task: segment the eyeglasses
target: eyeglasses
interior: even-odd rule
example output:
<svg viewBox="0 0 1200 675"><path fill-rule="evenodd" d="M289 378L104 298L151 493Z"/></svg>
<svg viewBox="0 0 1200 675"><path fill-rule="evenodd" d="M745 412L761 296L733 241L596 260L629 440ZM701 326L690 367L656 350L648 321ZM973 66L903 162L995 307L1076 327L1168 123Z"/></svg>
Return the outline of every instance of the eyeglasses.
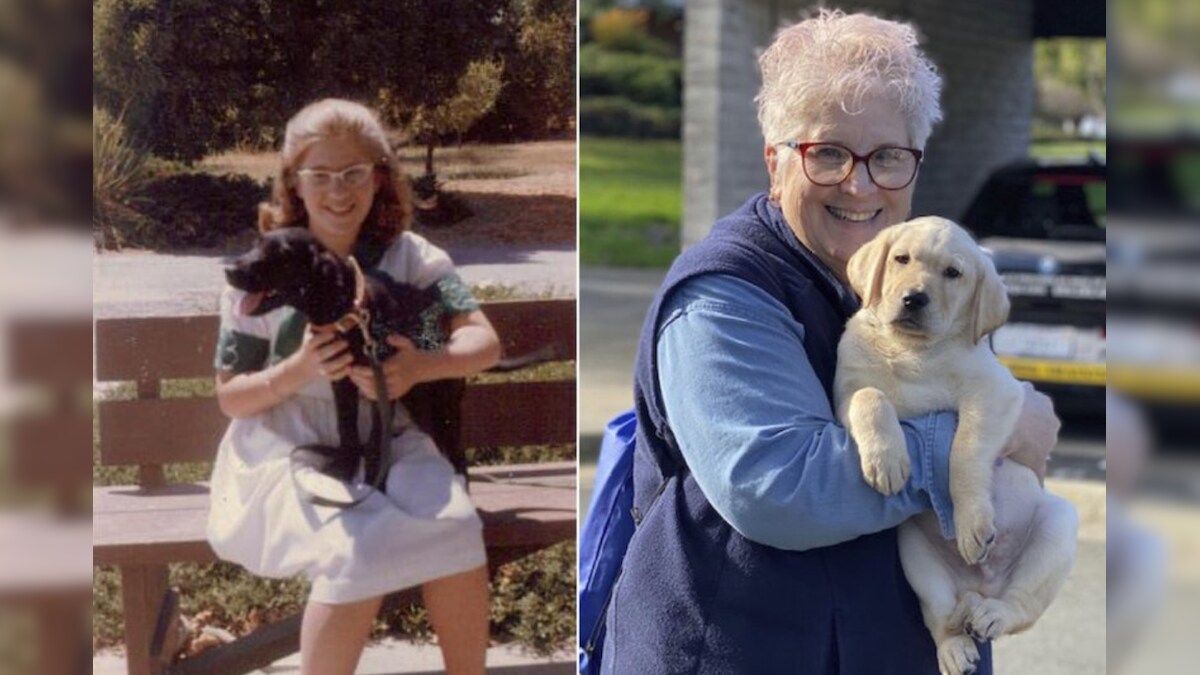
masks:
<svg viewBox="0 0 1200 675"><path fill-rule="evenodd" d="M866 164L869 177L874 184L883 190L898 190L907 187L915 178L923 153L919 149L890 146L878 147L864 157L839 144L820 142L801 143L790 141L783 144L800 154L805 174L812 183L823 186L838 186L851 175L858 162Z"/></svg>
<svg viewBox="0 0 1200 675"><path fill-rule="evenodd" d="M311 189L324 190L330 189L338 182L350 189L356 189L361 188L368 184L374 173L375 163L363 163L348 167L340 171L333 171L307 168L299 169L295 172L304 184Z"/></svg>

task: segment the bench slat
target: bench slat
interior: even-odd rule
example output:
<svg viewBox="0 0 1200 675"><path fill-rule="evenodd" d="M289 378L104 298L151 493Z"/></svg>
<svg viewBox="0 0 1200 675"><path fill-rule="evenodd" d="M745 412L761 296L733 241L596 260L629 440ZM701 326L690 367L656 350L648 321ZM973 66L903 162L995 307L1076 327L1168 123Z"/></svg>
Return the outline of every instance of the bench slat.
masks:
<svg viewBox="0 0 1200 675"><path fill-rule="evenodd" d="M0 329L5 331L8 343L6 347L7 375L14 383L59 386L78 386L84 384L92 367L91 358L92 331L91 322L86 318L22 317L9 322Z"/></svg>
<svg viewBox="0 0 1200 675"><path fill-rule="evenodd" d="M100 443L100 464L110 466L212 461L215 457L217 446L230 420L220 411L215 398L186 398L186 399L107 401L99 403Z"/></svg>
<svg viewBox="0 0 1200 675"><path fill-rule="evenodd" d="M209 500L207 487L203 485L173 485L144 491L134 486L93 488L93 563L97 565L151 565L185 561L205 563L217 560L204 536ZM481 472L501 480L535 480L537 485L502 482L475 481L471 483L471 496L484 521L486 545L490 548L543 547L575 536L575 467L571 461L539 466L540 474L506 476L501 472Z"/></svg>
<svg viewBox="0 0 1200 675"><path fill-rule="evenodd" d="M96 324L96 377L100 382L121 381L156 381L165 379L212 376L219 321L216 315L179 317L148 317L98 320Z"/></svg>
<svg viewBox="0 0 1200 675"><path fill-rule="evenodd" d="M99 404L101 465L112 466L212 461L228 421L213 398L183 398L116 401L104 401ZM490 447L538 444L567 444L575 442L575 381L521 382L474 385L467 387L462 413L463 443L467 448L485 445Z"/></svg>
<svg viewBox="0 0 1200 675"><path fill-rule="evenodd" d="M86 416L52 413L50 414L24 415L10 422L10 438L12 453L10 468L12 472L10 479L24 486L46 486L62 490L74 490L81 494L84 488L91 480L90 458L86 452L91 446L92 426Z"/></svg>
<svg viewBox="0 0 1200 675"><path fill-rule="evenodd" d="M150 317L103 319L96 322L96 374L98 381L145 381L210 376L214 373L213 360L219 324L217 315L182 317ZM571 300L486 302L482 306L500 336L507 356L519 356L536 350L550 343L560 345L560 359L574 359L576 343L575 301Z"/></svg>
<svg viewBox="0 0 1200 675"><path fill-rule="evenodd" d="M519 356L538 350L551 343L558 345L560 350L555 357L561 360L575 359L576 355L576 303L572 300L547 300L543 301L519 301L484 303L482 308L500 337L505 356Z"/></svg>
<svg viewBox="0 0 1200 675"><path fill-rule="evenodd" d="M469 386L464 397L462 416L462 443L464 448L532 445L537 444L568 444L576 442L576 381L566 381L481 384Z"/></svg>

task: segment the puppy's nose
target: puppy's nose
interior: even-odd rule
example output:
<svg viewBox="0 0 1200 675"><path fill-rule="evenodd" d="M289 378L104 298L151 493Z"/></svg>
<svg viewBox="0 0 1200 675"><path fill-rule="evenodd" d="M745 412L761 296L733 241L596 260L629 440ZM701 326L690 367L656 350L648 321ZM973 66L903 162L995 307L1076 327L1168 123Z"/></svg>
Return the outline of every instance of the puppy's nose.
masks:
<svg viewBox="0 0 1200 675"><path fill-rule="evenodd" d="M929 296L923 292L910 292L902 298L904 308L910 310L919 310L925 307L929 304Z"/></svg>

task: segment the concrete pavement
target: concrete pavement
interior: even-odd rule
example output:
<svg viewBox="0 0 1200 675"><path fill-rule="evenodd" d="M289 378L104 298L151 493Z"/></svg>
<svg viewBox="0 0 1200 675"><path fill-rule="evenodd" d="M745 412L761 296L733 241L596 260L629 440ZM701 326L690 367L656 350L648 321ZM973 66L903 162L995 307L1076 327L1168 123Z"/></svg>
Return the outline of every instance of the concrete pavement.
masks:
<svg viewBox="0 0 1200 675"><path fill-rule="evenodd" d="M357 675L432 675L443 672L440 650L433 644L389 639L368 645L355 671ZM487 672L491 675L570 675L575 672L574 654L564 653L548 657L538 657L511 646L497 646L489 649L487 656ZM93 658L93 675L126 675L126 662L122 655L115 652L105 652ZM254 671L249 675L288 675L300 673L299 654L278 661L264 669Z"/></svg>
<svg viewBox="0 0 1200 675"><path fill-rule="evenodd" d="M580 309L580 338L579 380L581 384L579 421L581 458L594 457L595 447L607 421L632 405L632 367L645 314L666 270L654 270L582 267L580 273L579 305Z"/></svg>
<svg viewBox="0 0 1200 675"><path fill-rule="evenodd" d="M141 251L95 253L92 258L94 318L122 316L175 315L215 312L220 291L224 284L222 272L225 256L212 254L170 254ZM531 294L544 294L556 297L573 297L576 292L576 254L573 247L549 245L528 246L463 247L448 249L462 278L473 286L493 284L512 287Z"/></svg>

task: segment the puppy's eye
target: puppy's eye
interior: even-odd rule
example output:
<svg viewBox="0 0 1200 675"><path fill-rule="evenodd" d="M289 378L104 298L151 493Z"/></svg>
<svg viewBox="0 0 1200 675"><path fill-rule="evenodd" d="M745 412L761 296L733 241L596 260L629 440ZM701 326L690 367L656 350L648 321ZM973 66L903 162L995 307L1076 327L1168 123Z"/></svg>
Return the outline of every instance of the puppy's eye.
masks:
<svg viewBox="0 0 1200 675"><path fill-rule="evenodd" d="M901 254L894 257L894 261L902 265L907 265L910 261L910 256L906 254Z"/></svg>
<svg viewBox="0 0 1200 675"><path fill-rule="evenodd" d="M952 267L947 267L944 271L944 276L951 279L960 277L962 275L961 271L956 268Z"/></svg>

